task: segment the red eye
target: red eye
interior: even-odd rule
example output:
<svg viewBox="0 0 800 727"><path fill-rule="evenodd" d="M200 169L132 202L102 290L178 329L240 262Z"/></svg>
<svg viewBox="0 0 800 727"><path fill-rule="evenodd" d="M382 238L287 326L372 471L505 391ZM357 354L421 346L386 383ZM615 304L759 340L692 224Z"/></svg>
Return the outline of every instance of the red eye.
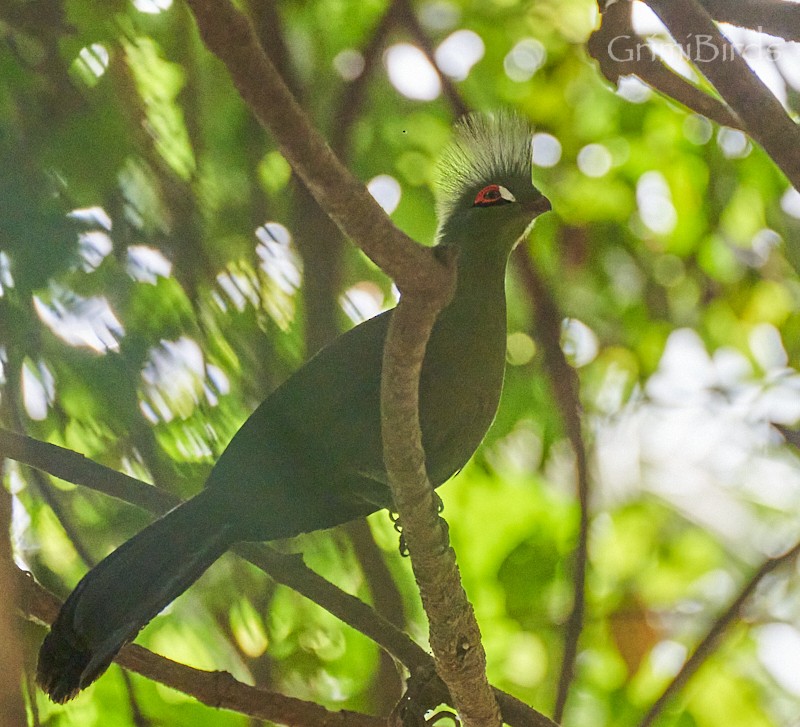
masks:
<svg viewBox="0 0 800 727"><path fill-rule="evenodd" d="M491 184L479 191L475 198L473 205L481 207L506 204L515 201L513 196L507 189L496 184Z"/></svg>

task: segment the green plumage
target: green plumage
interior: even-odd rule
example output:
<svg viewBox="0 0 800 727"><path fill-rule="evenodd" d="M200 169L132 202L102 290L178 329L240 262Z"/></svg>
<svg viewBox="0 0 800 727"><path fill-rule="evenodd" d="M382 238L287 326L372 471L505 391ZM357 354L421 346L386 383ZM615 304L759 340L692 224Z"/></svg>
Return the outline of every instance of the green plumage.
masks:
<svg viewBox="0 0 800 727"><path fill-rule="evenodd" d="M129 540L85 576L64 605L41 649L37 680L54 701L67 701L101 674L124 643L132 639L147 622L195 581L232 543L243 540L273 540L340 524L390 505L380 431L380 380L382 351L391 312L385 312L342 335L300 369L263 402L238 431L211 472L203 491ZM458 280L454 298L437 320L427 349L420 384L420 419L429 477L437 487L464 466L484 436L496 412L503 381L506 334L504 279L509 253L537 215L550 207L531 182L531 137L529 127L517 117L504 115L497 117L469 116L456 127L455 139L443 157L440 172L439 227L436 244L458 248Z"/></svg>

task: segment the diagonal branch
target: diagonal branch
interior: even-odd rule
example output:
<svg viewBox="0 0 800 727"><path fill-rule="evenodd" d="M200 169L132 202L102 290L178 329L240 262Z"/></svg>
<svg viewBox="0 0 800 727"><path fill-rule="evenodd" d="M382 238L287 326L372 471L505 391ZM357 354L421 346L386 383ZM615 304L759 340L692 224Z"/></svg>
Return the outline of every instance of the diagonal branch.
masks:
<svg viewBox="0 0 800 727"><path fill-rule="evenodd" d="M597 61L604 76L613 84L617 85L622 77L634 75L661 93L719 124L742 130L742 122L724 102L707 93L670 69L650 48L633 28L631 16L632 2L624 1L608 5L602 14L601 26L590 36L587 46L588 53Z"/></svg>
<svg viewBox="0 0 800 727"><path fill-rule="evenodd" d="M268 720L292 727L388 727L387 720L351 711L332 712L317 704L250 686L237 680L227 672L208 672L175 662L137 645L126 645L115 660L121 666L157 682L182 692L211 707L232 710L260 720ZM16 569L16 584L20 594L21 609L26 618L47 625L54 620L61 605L56 598L23 572Z"/></svg>
<svg viewBox="0 0 800 727"><path fill-rule="evenodd" d="M436 63L433 43L419 21L410 0L396 0L402 11L402 23L421 48L439 77L444 95L456 118L468 114L469 110L458 89L450 77L443 73Z"/></svg>
<svg viewBox="0 0 800 727"><path fill-rule="evenodd" d="M706 635L669 685L644 716L637 727L648 727L656 720L672 697L684 686L706 660L714 652L728 627L737 619L743 606L763 579L779 567L792 561L800 555L800 541L782 555L766 560L754 574L727 608L712 625Z"/></svg>
<svg viewBox="0 0 800 727"><path fill-rule="evenodd" d="M225 65L237 90L264 127L270 131L282 153L320 205L348 236L406 292L417 291L433 298L452 287L453 271L439 264L430 249L419 245L398 230L363 185L344 167L312 125L264 52L248 19L227 0L186 0L195 16L200 33L206 45Z"/></svg>
<svg viewBox="0 0 800 727"><path fill-rule="evenodd" d="M350 83L345 86L332 116L334 122L330 130L330 145L339 158L346 161L350 158L351 146L350 133L364 106L367 96L368 88L376 70L380 67L381 56L391 32L402 15L402 0L391 0L386 10L376 25L362 51L364 66L362 73Z"/></svg>

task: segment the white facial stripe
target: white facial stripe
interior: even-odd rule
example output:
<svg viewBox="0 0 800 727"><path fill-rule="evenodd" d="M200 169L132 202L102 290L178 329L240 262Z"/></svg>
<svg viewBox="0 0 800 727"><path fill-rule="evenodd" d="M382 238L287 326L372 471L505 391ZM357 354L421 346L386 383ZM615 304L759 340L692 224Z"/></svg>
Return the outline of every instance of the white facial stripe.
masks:
<svg viewBox="0 0 800 727"><path fill-rule="evenodd" d="M504 186L498 185L499 192L501 197L505 200L511 202L516 202L516 199L512 193L506 188Z"/></svg>

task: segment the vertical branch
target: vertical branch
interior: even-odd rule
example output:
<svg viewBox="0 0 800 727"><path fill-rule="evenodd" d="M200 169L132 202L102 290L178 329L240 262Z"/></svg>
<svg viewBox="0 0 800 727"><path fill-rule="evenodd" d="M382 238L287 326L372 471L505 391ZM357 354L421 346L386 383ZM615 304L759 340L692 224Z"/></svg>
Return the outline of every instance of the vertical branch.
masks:
<svg viewBox="0 0 800 727"><path fill-rule="evenodd" d="M573 679L579 639L583 628L585 607L585 584L588 553L589 505L590 486L587 457L581 426L579 391L577 376L566 360L560 344L561 316L550 293L533 264L526 248L520 245L515 258L516 268L522 278L535 311L534 333L543 350L546 368L555 399L562 418L564 429L575 455L580 518L578 538L574 554L573 577L573 604L566 626L564 652L559 679L553 720L561 722L570 686Z"/></svg>
<svg viewBox="0 0 800 727"><path fill-rule="evenodd" d="M403 297L393 314L384 350L381 389L381 413L384 457L392 491L417 582L430 625L430 643L434 654L437 672L449 689L454 704L466 727L500 727L501 721L499 707L487 680L485 670L486 659L474 613L462 587L454 553L449 543L444 522L439 516L432 486L427 475L419 419L419 380L427 342L437 315L446 300L441 298L432 303L421 297Z"/></svg>

